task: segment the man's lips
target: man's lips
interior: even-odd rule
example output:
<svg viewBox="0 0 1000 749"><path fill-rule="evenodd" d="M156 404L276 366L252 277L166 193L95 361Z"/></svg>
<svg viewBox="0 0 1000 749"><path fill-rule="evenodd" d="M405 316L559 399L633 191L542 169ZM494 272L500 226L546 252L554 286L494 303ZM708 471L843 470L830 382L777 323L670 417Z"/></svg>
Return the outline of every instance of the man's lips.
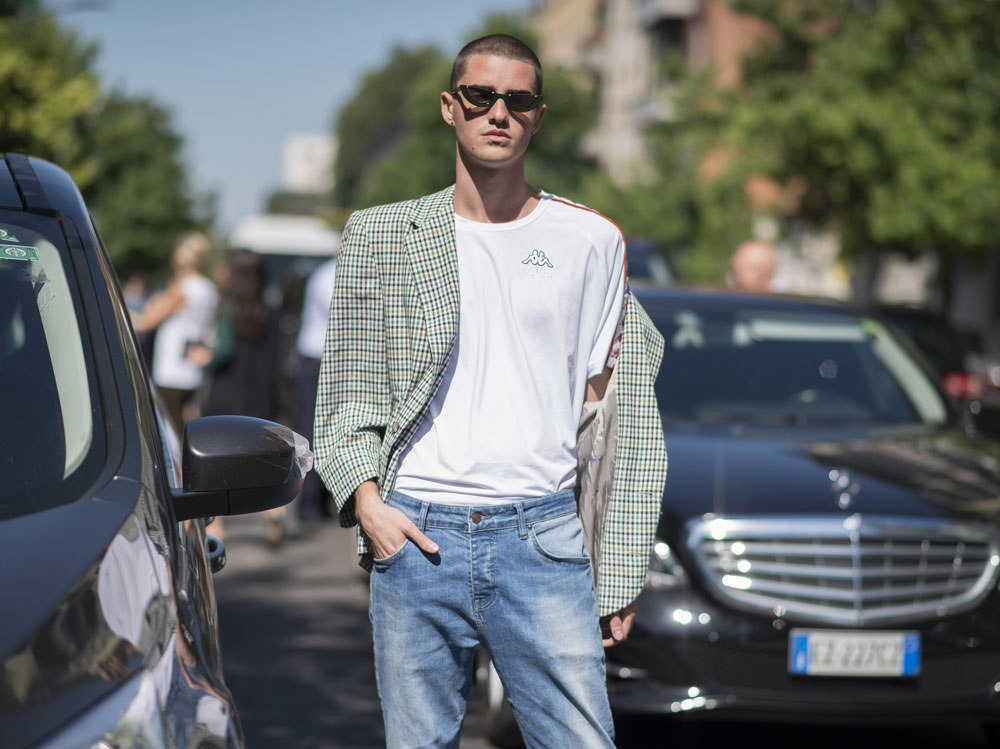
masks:
<svg viewBox="0 0 1000 749"><path fill-rule="evenodd" d="M510 140L510 135L505 131L493 129L484 133L483 136L487 138L492 138L506 140Z"/></svg>

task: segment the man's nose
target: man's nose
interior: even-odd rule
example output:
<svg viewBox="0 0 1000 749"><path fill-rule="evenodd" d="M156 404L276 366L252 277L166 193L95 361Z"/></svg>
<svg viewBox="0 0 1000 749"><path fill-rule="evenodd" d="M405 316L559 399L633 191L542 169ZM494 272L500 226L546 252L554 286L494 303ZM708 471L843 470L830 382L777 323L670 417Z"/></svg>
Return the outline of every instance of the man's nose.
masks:
<svg viewBox="0 0 1000 749"><path fill-rule="evenodd" d="M489 115L490 121L495 123L506 122L509 120L509 110L507 109L506 102L503 98L497 98L497 99L489 110Z"/></svg>

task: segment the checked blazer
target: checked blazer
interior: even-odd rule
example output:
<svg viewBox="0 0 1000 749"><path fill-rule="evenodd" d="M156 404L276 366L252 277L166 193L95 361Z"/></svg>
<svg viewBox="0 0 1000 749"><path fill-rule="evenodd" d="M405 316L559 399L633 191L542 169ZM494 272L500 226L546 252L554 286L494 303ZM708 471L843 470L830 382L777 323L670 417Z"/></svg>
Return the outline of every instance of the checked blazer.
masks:
<svg viewBox="0 0 1000 749"><path fill-rule="evenodd" d="M411 440L444 375L458 333L459 280L452 188L415 200L370 208L353 214L344 229L320 375L315 418L316 468L338 506L342 526L357 525L352 493L364 480L375 479L385 500L391 492L400 455ZM618 431L611 482L598 524L604 533L596 578L600 613L605 615L622 609L641 592L658 518L668 462L653 387L663 350L663 340L635 299L629 294L616 376ZM359 533L359 553L367 552L364 536Z"/></svg>

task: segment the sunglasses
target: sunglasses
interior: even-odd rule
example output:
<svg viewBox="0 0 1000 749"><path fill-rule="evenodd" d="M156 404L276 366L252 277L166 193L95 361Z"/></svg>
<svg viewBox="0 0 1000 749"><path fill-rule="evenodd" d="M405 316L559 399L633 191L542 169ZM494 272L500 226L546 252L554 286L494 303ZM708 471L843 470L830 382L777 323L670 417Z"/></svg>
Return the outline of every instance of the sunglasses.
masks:
<svg viewBox="0 0 1000 749"><path fill-rule="evenodd" d="M542 102L542 95L521 91L514 91L506 93L497 92L492 87L475 85L462 85L450 91L453 95L461 91L462 96L472 105L476 107L491 107L499 99L503 99L508 109L517 112L526 112L538 107Z"/></svg>

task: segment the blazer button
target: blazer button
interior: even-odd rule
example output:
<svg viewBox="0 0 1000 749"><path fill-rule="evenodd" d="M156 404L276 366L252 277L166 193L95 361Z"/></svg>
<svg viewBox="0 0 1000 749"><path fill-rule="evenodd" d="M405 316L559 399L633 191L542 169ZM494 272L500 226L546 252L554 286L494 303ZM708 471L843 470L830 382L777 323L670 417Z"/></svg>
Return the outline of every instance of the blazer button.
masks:
<svg viewBox="0 0 1000 749"><path fill-rule="evenodd" d="M481 521L483 516L480 512L474 512L471 517L472 521L477 524Z"/></svg>

